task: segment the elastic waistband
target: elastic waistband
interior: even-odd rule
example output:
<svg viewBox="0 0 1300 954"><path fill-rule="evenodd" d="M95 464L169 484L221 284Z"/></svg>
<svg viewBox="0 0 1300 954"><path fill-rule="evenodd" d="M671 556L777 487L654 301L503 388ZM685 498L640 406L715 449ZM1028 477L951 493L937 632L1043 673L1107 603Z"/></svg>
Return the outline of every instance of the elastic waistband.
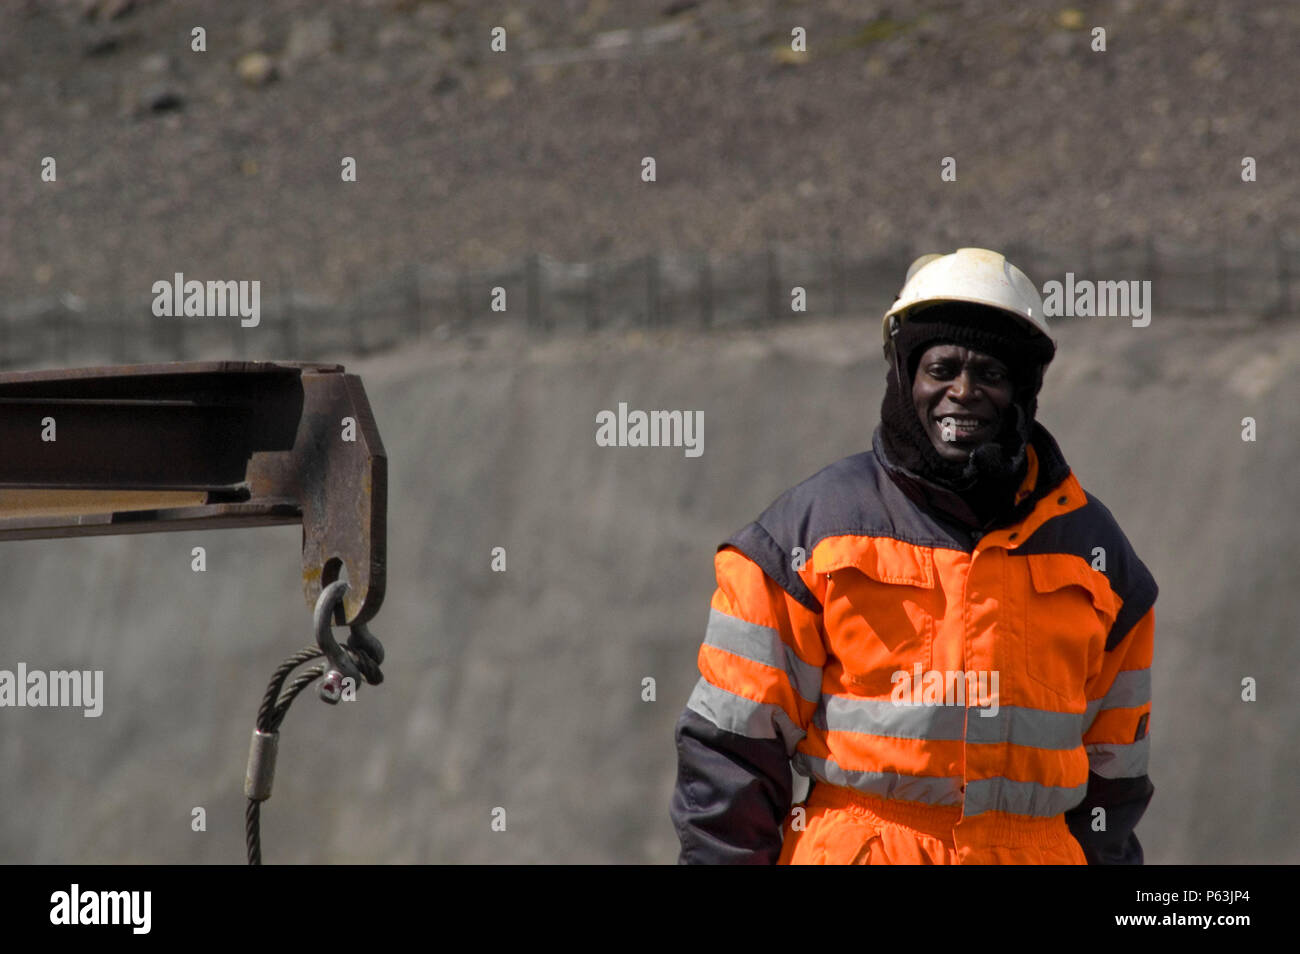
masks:
<svg viewBox="0 0 1300 954"><path fill-rule="evenodd" d="M818 781L814 785L806 803L809 808L820 807L858 812L877 822L906 828L941 840L951 845L959 841L1022 847L1052 847L1071 835L1062 815L1046 818L1013 815L1000 812L987 812L964 818L961 806L940 806L881 798L849 788Z"/></svg>

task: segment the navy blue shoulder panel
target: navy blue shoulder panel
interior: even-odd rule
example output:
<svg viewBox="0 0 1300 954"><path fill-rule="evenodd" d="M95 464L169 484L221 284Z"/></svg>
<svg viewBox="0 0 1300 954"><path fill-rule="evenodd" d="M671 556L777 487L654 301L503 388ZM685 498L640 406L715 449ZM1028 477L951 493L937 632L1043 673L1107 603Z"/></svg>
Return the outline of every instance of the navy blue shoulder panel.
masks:
<svg viewBox="0 0 1300 954"><path fill-rule="evenodd" d="M754 521L718 547L733 546L756 563L772 579L809 610L818 614L823 609L791 565L794 547L802 547L808 555L820 541L831 536L854 535L891 538L919 546L969 551L969 544L916 505L890 478L873 451L866 451L835 462L781 495Z"/></svg>
<svg viewBox="0 0 1300 954"><path fill-rule="evenodd" d="M1106 650L1114 649L1155 603L1158 587L1151 573L1138 557L1110 511L1097 498L1085 492L1087 503L1082 507L1047 521L1011 554L1073 554L1091 564L1094 560L1094 548L1102 547L1105 555L1105 573L1112 588L1123 602L1107 640Z"/></svg>

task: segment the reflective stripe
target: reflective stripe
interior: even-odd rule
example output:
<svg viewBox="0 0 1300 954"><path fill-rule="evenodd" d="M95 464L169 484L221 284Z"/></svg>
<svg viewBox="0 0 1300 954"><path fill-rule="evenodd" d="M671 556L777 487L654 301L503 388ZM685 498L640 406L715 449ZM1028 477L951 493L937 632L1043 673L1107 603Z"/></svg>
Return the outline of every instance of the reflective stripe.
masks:
<svg viewBox="0 0 1300 954"><path fill-rule="evenodd" d="M992 717L982 714L992 709L973 709L968 720L966 740L971 743L1005 743L1050 750L1073 750L1081 746L1085 717L1081 714L1002 705Z"/></svg>
<svg viewBox="0 0 1300 954"><path fill-rule="evenodd" d="M1099 712L1104 709L1139 707L1151 702L1151 669L1121 671L1117 673L1110 689L1104 697L1089 701L1087 705L1085 725L1090 726Z"/></svg>
<svg viewBox="0 0 1300 954"><path fill-rule="evenodd" d="M875 796L936 805L963 805L961 777L929 777L845 770L831 759L819 759L798 751L794 759L796 770L828 783L850 787ZM971 816L990 811L998 811L1035 817L1054 817L1077 805L1086 796L1087 782L1075 787L1056 787L998 777L971 781L966 785L963 815Z"/></svg>
<svg viewBox="0 0 1300 954"><path fill-rule="evenodd" d="M1090 771L1105 778L1126 778L1139 777L1147 774L1149 754L1150 736L1131 744L1105 743L1087 744L1085 748L1089 757Z"/></svg>
<svg viewBox="0 0 1300 954"><path fill-rule="evenodd" d="M993 710L973 707L967 719L967 708L959 706L919 706L901 705L889 700L828 695L823 697L814 716L814 724L828 731L851 732L885 737L990 744L1006 743L1051 750L1074 750L1082 744L1083 715L1021 707L1001 706L993 717L981 714Z"/></svg>
<svg viewBox="0 0 1300 954"><path fill-rule="evenodd" d="M990 811L997 811L1036 817L1054 817L1077 805L1087 794L1087 782L1075 787L1044 786L1038 783L1017 781L1003 777L968 781L965 794L964 816L971 816Z"/></svg>
<svg viewBox="0 0 1300 954"><path fill-rule="evenodd" d="M830 759L815 758L799 751L794 758L795 769L802 773L831 784L846 786L875 796L936 805L961 805L961 779L957 777L928 777L889 773L846 770Z"/></svg>
<svg viewBox="0 0 1300 954"><path fill-rule="evenodd" d="M722 729L750 738L761 739L781 738L789 756L805 734L790 718L780 706L756 702L720 688L701 678L697 683L687 703L687 707Z"/></svg>
<svg viewBox="0 0 1300 954"><path fill-rule="evenodd" d="M708 645L784 672L797 693L807 701L816 702L821 694L822 670L800 659L782 639L776 629L746 622L711 608L704 641Z"/></svg>
<svg viewBox="0 0 1300 954"><path fill-rule="evenodd" d="M900 705L886 699L866 699L835 695L827 695L822 698L814 717L814 724L828 731L852 732L895 738L959 741L963 738L965 719L965 708L953 706L910 706Z"/></svg>

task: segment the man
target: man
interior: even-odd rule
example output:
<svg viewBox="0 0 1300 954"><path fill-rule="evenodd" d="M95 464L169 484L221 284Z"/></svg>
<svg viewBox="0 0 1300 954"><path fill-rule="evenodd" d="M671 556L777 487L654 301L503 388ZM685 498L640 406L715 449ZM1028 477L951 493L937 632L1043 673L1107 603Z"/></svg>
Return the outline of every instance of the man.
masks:
<svg viewBox="0 0 1300 954"><path fill-rule="evenodd" d="M1154 793L1146 771L1156 584L1105 507L1081 488L1052 436L1034 419L1043 372L1055 353L1034 283L995 251L965 248L916 260L884 322L887 388L871 450L841 460L788 491L751 524L720 546L715 559L717 583L699 666L702 675L676 727L679 770L671 808L685 863L1142 863L1142 851L1133 830ZM806 802L792 808L792 768L813 781Z"/></svg>

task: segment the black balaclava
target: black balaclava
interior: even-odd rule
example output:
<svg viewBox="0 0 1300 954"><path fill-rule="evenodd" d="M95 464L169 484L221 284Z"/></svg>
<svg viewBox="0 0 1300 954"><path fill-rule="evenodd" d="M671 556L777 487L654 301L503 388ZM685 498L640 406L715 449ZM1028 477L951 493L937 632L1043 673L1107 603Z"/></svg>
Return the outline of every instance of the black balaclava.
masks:
<svg viewBox="0 0 1300 954"><path fill-rule="evenodd" d="M1044 335L1033 335L1012 315L986 306L954 302L930 306L903 319L894 340L898 361L891 356L882 408L882 437L889 460L915 475L961 496L983 527L1012 509L1016 492L1026 473L1027 448L1036 411L1042 369L1052 360L1056 346ZM975 448L964 463L945 460L934 448L913 404L912 385L919 360L928 347L941 343L959 344L995 357L1008 366L1013 384L1012 402L1002 417L1002 426L994 439ZM906 381L898 381L899 362L906 375Z"/></svg>

